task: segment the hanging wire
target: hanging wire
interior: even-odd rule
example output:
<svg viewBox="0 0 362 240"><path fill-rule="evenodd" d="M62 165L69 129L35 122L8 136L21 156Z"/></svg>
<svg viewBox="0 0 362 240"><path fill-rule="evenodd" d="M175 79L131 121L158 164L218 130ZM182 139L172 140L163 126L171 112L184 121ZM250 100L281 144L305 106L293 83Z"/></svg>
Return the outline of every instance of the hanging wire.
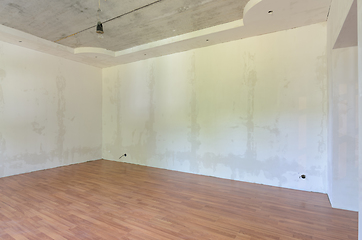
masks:
<svg viewBox="0 0 362 240"><path fill-rule="evenodd" d="M101 8L100 4L100 0L99 1L99 7L97 11L97 20L99 23L100 19L100 12L102 11Z"/></svg>
<svg viewBox="0 0 362 240"><path fill-rule="evenodd" d="M98 36L99 38L103 38L102 34L104 33L103 28L103 26L100 20L100 16L101 8L100 4L101 0L99 0L99 7L97 11L97 24L96 31L99 35Z"/></svg>
<svg viewBox="0 0 362 240"><path fill-rule="evenodd" d="M97 20L100 21L100 12L102 12L101 7L101 0L99 0L99 6L97 12Z"/></svg>
<svg viewBox="0 0 362 240"><path fill-rule="evenodd" d="M116 20L117 19L130 14L136 12L140 10L151 6L161 2L165 0L155 0L155 1L140 7L134 9L120 15L106 20L102 23L105 23ZM86 31L93 28L97 26L98 25L94 25L92 26L87 28L79 31L70 35L61 38L53 42L58 42L65 39L76 35Z"/></svg>

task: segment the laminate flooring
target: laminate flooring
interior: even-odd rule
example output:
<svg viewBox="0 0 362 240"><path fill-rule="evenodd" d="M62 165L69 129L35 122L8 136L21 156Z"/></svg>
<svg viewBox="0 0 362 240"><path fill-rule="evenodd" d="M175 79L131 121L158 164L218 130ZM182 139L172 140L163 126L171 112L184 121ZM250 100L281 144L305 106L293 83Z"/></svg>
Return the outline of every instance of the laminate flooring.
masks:
<svg viewBox="0 0 362 240"><path fill-rule="evenodd" d="M280 239L357 240L357 213L331 208L327 195L222 179L105 160L98 160L84 163L44 170L0 179L0 239L32 240L47 239L130 239L134 240L207 239L223 240Z"/></svg>

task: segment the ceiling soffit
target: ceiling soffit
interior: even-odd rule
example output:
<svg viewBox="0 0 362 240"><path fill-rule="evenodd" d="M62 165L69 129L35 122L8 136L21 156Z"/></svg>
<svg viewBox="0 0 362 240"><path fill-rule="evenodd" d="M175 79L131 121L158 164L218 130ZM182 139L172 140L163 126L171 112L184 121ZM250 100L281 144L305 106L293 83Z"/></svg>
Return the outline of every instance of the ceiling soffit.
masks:
<svg viewBox="0 0 362 240"><path fill-rule="evenodd" d="M308 25L326 21L331 0L237 0L233 1L217 0L195 0L175 1L163 0L159 2L146 0L140 1L123 1L122 12L119 11L118 1L109 0L101 2L102 12L99 19L111 19L125 13L125 15L104 23L105 34L103 39L98 38L95 29L96 23L95 19L98 2L96 6L91 5L89 0L79 1L52 1L53 6L46 0L3 0L7 10L11 12L12 16L30 14L24 10L28 7L37 8L29 3L34 1L44 4L41 9L47 8L52 9L57 5L61 11L46 11L41 15L39 8L33 11L40 14L27 24L23 20L11 22L2 16L4 9L0 10L0 22L0 40L103 68L192 49L235 40ZM43 31L33 29L43 23ZM148 6L135 11L140 6L135 6L135 2L140 5ZM69 19L63 17L69 15Z"/></svg>

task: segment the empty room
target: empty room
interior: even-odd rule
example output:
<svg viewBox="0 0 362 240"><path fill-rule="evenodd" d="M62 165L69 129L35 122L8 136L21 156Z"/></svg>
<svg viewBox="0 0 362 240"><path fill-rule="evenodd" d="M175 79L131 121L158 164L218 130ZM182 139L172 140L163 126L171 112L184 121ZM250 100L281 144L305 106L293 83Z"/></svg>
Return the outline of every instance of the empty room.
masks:
<svg viewBox="0 0 362 240"><path fill-rule="evenodd" d="M84 0L1 0L0 5L0 239L23 240L54 239L127 239L131 240L206 239L225 240L280 239L351 240L362 239L362 227L358 214L362 201L359 180L362 175L360 128L362 114L362 0Z"/></svg>

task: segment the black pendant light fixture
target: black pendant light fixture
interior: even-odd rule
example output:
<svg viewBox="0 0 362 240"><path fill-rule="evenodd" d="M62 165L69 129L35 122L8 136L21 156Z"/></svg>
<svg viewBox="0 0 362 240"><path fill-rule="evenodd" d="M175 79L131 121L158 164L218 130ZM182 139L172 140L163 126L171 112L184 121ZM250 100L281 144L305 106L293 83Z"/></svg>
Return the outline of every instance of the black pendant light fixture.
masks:
<svg viewBox="0 0 362 240"><path fill-rule="evenodd" d="M100 1L102 0L99 0L99 7L97 11L97 18L98 20L96 28L96 33L100 34L99 36L104 33L102 22L100 20L100 14L102 10L101 11Z"/></svg>
<svg viewBox="0 0 362 240"><path fill-rule="evenodd" d="M103 34L104 33L103 28L103 26L101 22L99 21L98 21L96 29L96 32L99 34Z"/></svg>

